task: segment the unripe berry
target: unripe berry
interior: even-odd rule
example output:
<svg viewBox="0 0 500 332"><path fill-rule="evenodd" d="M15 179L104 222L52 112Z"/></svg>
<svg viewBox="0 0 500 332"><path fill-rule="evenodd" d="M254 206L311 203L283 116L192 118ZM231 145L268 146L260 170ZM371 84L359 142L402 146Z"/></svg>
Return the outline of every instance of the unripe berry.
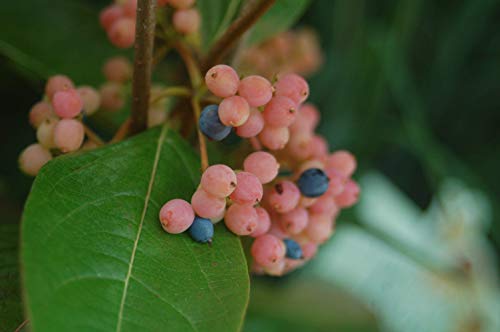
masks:
<svg viewBox="0 0 500 332"><path fill-rule="evenodd" d="M255 210L257 214L258 217L257 226L254 231L249 235L253 237L258 237L267 233L269 230L271 226L271 221L270 217L268 213L264 208L260 207L256 207Z"/></svg>
<svg viewBox="0 0 500 332"><path fill-rule="evenodd" d="M71 118L75 117L80 114L83 108L83 102L77 90L70 88L70 89L58 91L53 95L52 104L54 111L59 117L64 118Z"/></svg>
<svg viewBox="0 0 500 332"><path fill-rule="evenodd" d="M236 134L241 137L245 138L249 138L257 136L261 132L264 127L264 120L262 115L260 111L254 108L250 110L250 116L245 123L235 129Z"/></svg>
<svg viewBox="0 0 500 332"><path fill-rule="evenodd" d="M253 174L248 172L239 172L236 176L237 180L237 184L236 188L230 196L232 201L241 204L254 204L258 203L262 199L263 193L263 188L261 183L257 177Z"/></svg>
<svg viewBox="0 0 500 332"><path fill-rule="evenodd" d="M264 270L267 275L274 276L281 276L285 273L286 265L286 260L284 259L280 259L275 263L268 267L264 268Z"/></svg>
<svg viewBox="0 0 500 332"><path fill-rule="evenodd" d="M296 114L296 104L289 98L281 96L276 96L271 99L269 103L265 106L264 110L263 115L266 125L274 127L287 127L291 125L295 120Z"/></svg>
<svg viewBox="0 0 500 332"><path fill-rule="evenodd" d="M21 170L26 174L32 176L36 176L41 168L49 161L53 158L50 152L40 144L32 144L26 148L22 151L19 157L19 166Z"/></svg>
<svg viewBox="0 0 500 332"><path fill-rule="evenodd" d="M188 231L192 239L198 242L203 243L211 243L214 233L214 227L212 223L209 219L203 218L196 216L193 222Z"/></svg>
<svg viewBox="0 0 500 332"><path fill-rule="evenodd" d="M270 205L275 211L281 213L285 213L293 210L298 204L300 197L300 192L297 186L293 182L285 180L274 185L267 198Z"/></svg>
<svg viewBox="0 0 500 332"><path fill-rule="evenodd" d="M274 236L269 234L265 234L255 239L251 247L251 253L253 257L255 262L265 268L271 267L278 262L282 260L285 256L286 252L286 248L282 240Z"/></svg>
<svg viewBox="0 0 500 332"><path fill-rule="evenodd" d="M311 214L309 217L309 222L305 230L305 233L309 239L313 242L317 244L321 244L327 241L333 233L333 222L330 216L325 215L321 214Z"/></svg>
<svg viewBox="0 0 500 332"><path fill-rule="evenodd" d="M54 94L59 91L67 90L69 89L73 89L74 85L72 81L66 76L62 75L57 75L50 77L46 84L45 91L45 93L49 99L52 99Z"/></svg>
<svg viewBox="0 0 500 332"><path fill-rule="evenodd" d="M346 177L342 174L336 169L332 167L325 169L325 171L330 181L329 184L328 191L327 189L327 194L331 196L334 196L338 195L344 191L344 188L348 178Z"/></svg>
<svg viewBox="0 0 500 332"><path fill-rule="evenodd" d="M132 75L132 66L130 62L127 58L121 56L117 56L109 59L103 67L103 71L105 78L109 81L120 83L124 83L131 79Z"/></svg>
<svg viewBox="0 0 500 332"><path fill-rule="evenodd" d="M215 95L222 98L226 98L235 95L238 89L239 82L239 78L237 72L231 67L226 65L220 64L222 65L217 65L208 70L205 76L205 82L209 90Z"/></svg>
<svg viewBox="0 0 500 332"><path fill-rule="evenodd" d="M303 255L306 260L308 260L312 258L316 255L318 249L318 245L316 243L312 242L308 242L302 245L302 247Z"/></svg>
<svg viewBox="0 0 500 332"><path fill-rule="evenodd" d="M208 193L217 197L222 198L228 197L235 189L237 185L237 177L233 170L229 167L222 164L214 165L207 168L204 172L202 176L200 184L203 189Z"/></svg>
<svg viewBox="0 0 500 332"><path fill-rule="evenodd" d="M226 205L226 200L209 194L201 188L198 188L193 195L191 199L191 204L196 214L201 217L209 219L214 218L218 218L225 209Z"/></svg>
<svg viewBox="0 0 500 332"><path fill-rule="evenodd" d="M117 47L122 48L127 48L131 47L134 43L135 39L135 20L130 18L121 18L114 22L108 31L108 36L112 44Z"/></svg>
<svg viewBox="0 0 500 332"><path fill-rule="evenodd" d="M342 174L347 177L349 177L353 174L355 170L357 165L355 157L349 152L344 150L340 150L331 154L327 159L327 167L331 167L336 169Z"/></svg>
<svg viewBox="0 0 500 332"><path fill-rule="evenodd" d="M275 85L275 92L276 96L284 96L289 98L293 100L297 105L302 103L306 100L309 95L309 87L306 81L302 77L298 75L293 73L289 73L279 77L279 78Z"/></svg>
<svg viewBox="0 0 500 332"><path fill-rule="evenodd" d="M300 207L298 207L290 211L281 215L279 221L282 228L284 230L289 234L293 235L298 234L304 230L308 224L308 220L309 216L307 210Z"/></svg>
<svg viewBox="0 0 500 332"><path fill-rule="evenodd" d="M309 209L310 212L314 214L322 214L331 216L332 218L336 216L338 214L339 210L332 196L325 195L320 196L315 202Z"/></svg>
<svg viewBox="0 0 500 332"><path fill-rule="evenodd" d="M172 234L176 234L181 233L187 230L192 224L194 220L195 216L193 209L189 203L184 200L180 199L173 199L164 204L159 213L159 218L162 226L165 231Z"/></svg>
<svg viewBox="0 0 500 332"><path fill-rule="evenodd" d="M275 157L271 154L267 152L262 151L258 151L252 153L245 158L244 163L244 170L253 174L259 179L262 184L268 183L275 179L278 174L279 169L279 165Z"/></svg>
<svg viewBox="0 0 500 332"><path fill-rule="evenodd" d="M177 10L174 14L172 19L174 28L176 31L182 34L191 34L196 32L199 30L201 18L199 13L197 9L193 8L189 9L185 9Z"/></svg>
<svg viewBox="0 0 500 332"><path fill-rule="evenodd" d="M93 88L89 86L82 86L77 88L77 91L83 103L83 110L86 115L91 115L95 113L99 109L101 102L101 97L99 93Z"/></svg>
<svg viewBox="0 0 500 332"><path fill-rule="evenodd" d="M320 114L316 107L309 103L307 103L302 105L297 113L296 120L290 127L290 130L294 132L313 132L317 126L319 122L320 118Z"/></svg>
<svg viewBox="0 0 500 332"><path fill-rule="evenodd" d="M125 16L135 19L137 10L137 0L126 0L123 5L123 11Z"/></svg>
<svg viewBox="0 0 500 332"><path fill-rule="evenodd" d="M29 115L29 121L31 125L35 128L38 128L40 125L42 123L49 118L55 115L54 114L52 107L49 103L44 101L41 101L32 106Z"/></svg>
<svg viewBox="0 0 500 332"><path fill-rule="evenodd" d="M225 216L224 221L226 225L230 231L237 235L244 236L249 235L256 230L258 223L259 218L257 213L255 209L252 205L248 204L232 204L227 210Z"/></svg>
<svg viewBox="0 0 500 332"><path fill-rule="evenodd" d="M288 142L290 137L289 131L287 127L275 127L265 126L258 136L261 143L267 148L271 150L280 150L284 148Z"/></svg>
<svg viewBox="0 0 500 332"><path fill-rule="evenodd" d="M73 119L61 119L57 124L54 129L54 142L57 148L64 152L64 153L71 152L78 150L81 146L83 142L85 134L83 125L80 121Z"/></svg>
<svg viewBox="0 0 500 332"><path fill-rule="evenodd" d="M328 144L327 142L322 136L318 135L313 135L309 143L308 150L309 148L310 156L308 157L313 158L321 159L325 158L328 154Z"/></svg>
<svg viewBox="0 0 500 332"><path fill-rule="evenodd" d="M111 111L115 111L120 109L125 106L125 101L121 85L113 82L108 82L101 86L100 90L101 100L101 105L103 109Z"/></svg>
<svg viewBox="0 0 500 332"><path fill-rule="evenodd" d="M341 194L335 196L335 203L341 208L345 208L350 207L355 204L358 200L359 199L360 189L358 185L354 180L350 179L349 179L345 185L344 190Z"/></svg>
<svg viewBox="0 0 500 332"><path fill-rule="evenodd" d="M258 107L262 106L266 104L271 100L273 93L273 89L271 84L268 80L261 76L255 75L251 75L241 80L238 89L238 94L247 100L247 101L251 107Z"/></svg>
<svg viewBox="0 0 500 332"><path fill-rule="evenodd" d="M110 5L102 10L99 17L100 23L102 27L106 30L110 29L113 24L124 15L123 8L122 6L118 5Z"/></svg>
<svg viewBox="0 0 500 332"><path fill-rule="evenodd" d="M193 6L195 2L195 0L166 0L167 3L171 6L177 9L185 9L189 8Z"/></svg>
<svg viewBox="0 0 500 332"><path fill-rule="evenodd" d="M286 152L293 158L298 161L305 160L310 157L311 153L310 149L311 147L310 142L312 138L312 134L308 132L300 131L298 132L291 132L290 136L290 140L286 146Z"/></svg>
<svg viewBox="0 0 500 332"><path fill-rule="evenodd" d="M250 112L250 108L246 100L239 96L233 96L224 99L219 106L219 117L222 123L228 126L236 127L240 126L246 122L249 116Z"/></svg>
<svg viewBox="0 0 500 332"><path fill-rule="evenodd" d="M54 148L55 147L54 136L54 131L55 127L59 121L57 118L49 118L40 124L40 125L37 130L36 134L38 142L44 147L48 149Z"/></svg>

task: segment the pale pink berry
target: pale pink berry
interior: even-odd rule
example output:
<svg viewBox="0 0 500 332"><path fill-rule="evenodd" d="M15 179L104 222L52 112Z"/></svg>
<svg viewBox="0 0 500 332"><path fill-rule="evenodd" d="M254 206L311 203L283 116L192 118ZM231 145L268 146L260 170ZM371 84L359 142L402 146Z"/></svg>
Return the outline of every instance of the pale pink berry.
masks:
<svg viewBox="0 0 500 332"><path fill-rule="evenodd" d="M264 121L263 117L261 113L258 109L252 108L250 111L250 115L245 123L235 129L236 134L241 137L245 138L249 138L257 136L261 132L264 127Z"/></svg>
<svg viewBox="0 0 500 332"><path fill-rule="evenodd" d="M336 169L332 167L328 168L326 168L325 171L329 179L329 186L327 191L327 195L334 196L338 195L344 191L344 188L348 178L346 177Z"/></svg>
<svg viewBox="0 0 500 332"><path fill-rule="evenodd" d="M101 97L98 91L93 88L89 86L82 86L77 88L77 91L83 103L83 110L86 115L91 115L95 113L99 109L101 102Z"/></svg>
<svg viewBox="0 0 500 332"><path fill-rule="evenodd" d="M54 148L55 147L54 136L54 129L57 124L59 121L56 117L51 117L42 122L38 128L36 134L38 142L43 146L48 149Z"/></svg>
<svg viewBox="0 0 500 332"><path fill-rule="evenodd" d="M285 239L285 238L289 237L289 236L277 221L278 217L273 217L272 220L271 226L268 232L268 233L281 239Z"/></svg>
<svg viewBox="0 0 500 332"><path fill-rule="evenodd" d="M139 0L126 0L123 5L123 7L124 15L129 17L135 19L137 10L137 1Z"/></svg>
<svg viewBox="0 0 500 332"><path fill-rule="evenodd" d="M290 137L289 131L287 127L275 127L265 126L258 136L261 143L267 148L271 150L279 150L284 148L288 142Z"/></svg>
<svg viewBox="0 0 500 332"><path fill-rule="evenodd" d="M286 264L285 259L280 259L280 260L268 267L264 268L264 270L267 275L274 276L282 276L286 271Z"/></svg>
<svg viewBox="0 0 500 332"><path fill-rule="evenodd" d="M228 126L237 127L242 125L246 122L249 117L250 113L250 108L246 100L239 96L232 96L226 98L221 102L219 106L218 113L220 120L224 125Z"/></svg>
<svg viewBox="0 0 500 332"><path fill-rule="evenodd" d="M269 234L265 234L261 236L256 238L253 243L251 247L251 253L255 262L265 268L271 267L280 261L284 258L286 252L286 248L282 240L272 235Z"/></svg>
<svg viewBox="0 0 500 332"><path fill-rule="evenodd" d="M66 76L62 75L57 75L50 77L48 81L45 88L45 93L49 99L52 99L54 94L59 91L67 90L69 89L73 89L74 85L72 81Z"/></svg>
<svg viewBox="0 0 500 332"><path fill-rule="evenodd" d="M31 125L35 128L38 128L42 122L43 123L46 120L54 115L53 109L49 103L44 101L40 101L35 104L31 109L29 115L29 121Z"/></svg>
<svg viewBox="0 0 500 332"><path fill-rule="evenodd" d="M342 174L347 177L350 177L354 172L356 168L357 164L355 157L349 152L344 150L340 150L331 154L327 159L327 167L332 167L338 170Z"/></svg>
<svg viewBox="0 0 500 332"><path fill-rule="evenodd" d="M85 133L84 132L84 128L81 122L77 120L73 119L61 119L57 124L54 129L54 142L56 147L64 153L71 152L78 150L81 146L84 140Z"/></svg>
<svg viewBox="0 0 500 332"><path fill-rule="evenodd" d="M193 6L195 2L195 0L166 0L167 3L171 6L177 9L185 9L189 8Z"/></svg>
<svg viewBox="0 0 500 332"><path fill-rule="evenodd" d="M287 97L291 99L297 104L301 104L306 100L309 95L309 88L308 84L305 79L298 75L293 73L289 73L279 77L278 81L275 84L275 95L279 96L283 96Z"/></svg>
<svg viewBox="0 0 500 332"><path fill-rule="evenodd" d="M103 67L103 71L105 78L109 81L120 83L124 83L131 79L133 70L130 61L126 58L121 56L117 56L109 59Z"/></svg>
<svg viewBox="0 0 500 332"><path fill-rule="evenodd" d="M249 235L256 230L258 223L258 215L255 209L252 205L248 204L232 204L227 210L224 218L224 222L230 231L237 235L244 236Z"/></svg>
<svg viewBox="0 0 500 332"><path fill-rule="evenodd" d="M231 193L230 197L232 201L241 204L255 204L261 201L263 194L263 188L261 183L257 177L253 174L248 172L240 172L236 174L237 182L236 189Z"/></svg>
<svg viewBox="0 0 500 332"><path fill-rule="evenodd" d="M123 93L122 87L119 83L108 82L101 86L100 90L101 100L101 105L103 109L111 111L115 111L121 109L125 104L125 99Z"/></svg>
<svg viewBox="0 0 500 332"><path fill-rule="evenodd" d="M310 155L309 157L311 158L315 158L320 159L325 158L328 154L329 150L328 143L322 136L318 135L314 135L309 142L309 146L308 147Z"/></svg>
<svg viewBox="0 0 500 332"><path fill-rule="evenodd" d="M193 8L187 9L176 10L172 18L173 22L174 29L178 32L182 34L191 34L196 32L199 30L201 18L199 13L197 9Z"/></svg>
<svg viewBox="0 0 500 332"><path fill-rule="evenodd" d="M268 213L264 208L260 207L256 207L255 209L258 217L257 226L255 230L249 235L253 237L258 237L268 232L271 226L271 221L270 217Z"/></svg>
<svg viewBox="0 0 500 332"><path fill-rule="evenodd" d="M297 178L305 171L311 168L317 168L323 170L324 170L325 166L321 159L311 159L301 163L299 167L296 169L295 173L297 176Z"/></svg>
<svg viewBox="0 0 500 332"><path fill-rule="evenodd" d="M162 226L165 231L172 234L177 234L181 233L185 231L190 227L194 220L195 216L193 209L190 204L186 201L181 199L173 199L164 204L161 209L159 213L159 218Z"/></svg>
<svg viewBox="0 0 500 332"><path fill-rule="evenodd" d="M285 265L284 274L288 273L304 265L305 261L302 259L292 259L286 258L284 259Z"/></svg>
<svg viewBox="0 0 500 332"><path fill-rule="evenodd" d="M201 187L208 193L217 197L222 198L228 197L235 189L237 185L237 177L234 171L229 167L225 165L221 164L216 164L218 165L213 165L207 168L204 172L201 179Z"/></svg>
<svg viewBox="0 0 500 332"><path fill-rule="evenodd" d="M313 136L308 132L303 131L299 132L292 132L290 135L290 139L287 145L286 144L286 149L289 155L295 159L301 161L299 160L304 160L310 157L311 153L311 147L310 142Z"/></svg>
<svg viewBox="0 0 500 332"><path fill-rule="evenodd" d="M70 89L58 91L53 95L52 104L54 111L59 117L64 118L72 118L80 114L83 108L83 102L77 90L70 88Z"/></svg>
<svg viewBox="0 0 500 332"><path fill-rule="evenodd" d="M278 174L279 169L279 165L275 157L271 154L267 152L262 151L258 151L250 154L245 158L244 163L244 170L253 174L259 179L262 184L268 183L275 179Z"/></svg>
<svg viewBox="0 0 500 332"><path fill-rule="evenodd" d="M271 84L268 80L261 76L255 75L250 76L246 77L240 81L238 89L238 94L247 100L247 101L251 107L258 107L262 106L266 104L271 100L273 93L273 89Z"/></svg>
<svg viewBox="0 0 500 332"><path fill-rule="evenodd" d="M109 39L114 46L121 48L127 48L131 47L134 43L135 39L135 20L131 18L121 18L114 22L108 31L108 35Z"/></svg>
<svg viewBox="0 0 500 332"><path fill-rule="evenodd" d="M297 113L296 120L290 127L290 130L294 132L313 132L317 126L319 122L320 118L320 114L316 107L309 103L307 103L302 105Z"/></svg>
<svg viewBox="0 0 500 332"><path fill-rule="evenodd" d="M287 127L291 125L295 120L296 114L296 104L289 98L281 96L273 97L265 107L263 113L264 120L266 125L274 127Z"/></svg>
<svg viewBox="0 0 500 332"><path fill-rule="evenodd" d="M318 249L318 245L316 243L312 242L309 242L302 245L302 250L303 256L306 260L310 260L312 258L316 255Z"/></svg>
<svg viewBox="0 0 500 332"><path fill-rule="evenodd" d="M235 95L238 89L239 82L239 78L237 73L232 67L222 64L221 65L217 65L208 70L205 76L205 82L209 90L215 95L222 98L226 98Z"/></svg>
<svg viewBox="0 0 500 332"><path fill-rule="evenodd" d="M123 11L123 7L119 5L110 5L102 10L100 13L99 18L101 26L106 30L108 30L119 18L123 17L124 13Z"/></svg>
<svg viewBox="0 0 500 332"><path fill-rule="evenodd" d="M273 209L277 212L281 213L285 213L290 211L294 209L298 204L301 195L299 190L297 186L291 181L285 180L274 185L270 191L269 190L268 202Z"/></svg>
<svg viewBox="0 0 500 332"><path fill-rule="evenodd" d="M333 232L333 222L330 216L321 214L310 214L309 218L309 222L305 230L305 233L309 239L313 242L317 244L321 244L327 241L331 236Z"/></svg>
<svg viewBox="0 0 500 332"><path fill-rule="evenodd" d="M282 228L284 230L289 234L293 235L301 232L304 230L308 223L309 216L307 210L300 207L298 207L290 211L281 215L279 221Z"/></svg>
<svg viewBox="0 0 500 332"><path fill-rule="evenodd" d="M316 202L317 198L314 198L303 196L302 195L299 201L299 206L306 208L307 208L311 206Z"/></svg>
<svg viewBox="0 0 500 332"><path fill-rule="evenodd" d="M317 199L314 204L309 207L309 211L314 214L321 214L330 215L332 218L338 214L339 210L339 209L335 203L333 197L327 195L323 195L318 198Z"/></svg>
<svg viewBox="0 0 500 332"><path fill-rule="evenodd" d="M148 128L163 124L166 121L167 117L167 113L161 108L150 108L148 111L148 115L147 124Z"/></svg>
<svg viewBox="0 0 500 332"><path fill-rule="evenodd" d="M36 176L41 168L49 161L52 159L52 156L49 150L48 150L39 144L31 144L22 151L20 155L18 160L21 171L28 175L32 176Z"/></svg>
<svg viewBox="0 0 500 332"><path fill-rule="evenodd" d="M205 191L200 188L196 190L191 199L191 204L196 214L201 217L209 219L216 218L220 217L221 213L225 210L226 204L226 200L209 194Z"/></svg>
<svg viewBox="0 0 500 332"><path fill-rule="evenodd" d="M335 196L335 203L341 208L345 208L349 207L353 205L358 201L360 192L360 189L358 185L354 180L350 179L349 179L345 185L344 190L341 194Z"/></svg>

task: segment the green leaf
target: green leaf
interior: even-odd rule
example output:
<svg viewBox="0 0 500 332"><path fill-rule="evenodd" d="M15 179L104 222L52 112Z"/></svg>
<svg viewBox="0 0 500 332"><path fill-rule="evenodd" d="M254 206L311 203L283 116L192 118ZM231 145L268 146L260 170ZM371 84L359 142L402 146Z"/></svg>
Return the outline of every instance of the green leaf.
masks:
<svg viewBox="0 0 500 332"><path fill-rule="evenodd" d="M175 134L165 128L152 130L126 141L87 153L57 158L44 167L36 179L25 208L22 238L22 257L28 314L33 332L47 331L238 331L241 326L248 299L249 285L248 272L240 241L222 225L217 226L212 247L191 241L187 234L171 235L164 233L158 221L158 213L162 204L172 198L189 198L199 181L198 159L190 147Z"/></svg>
<svg viewBox="0 0 500 332"><path fill-rule="evenodd" d="M210 0L197 0L197 7L199 10L202 18L201 22L202 22L201 30L202 34L202 42L203 50L208 50L208 48L225 30L230 24L238 11L242 0L220 0L216 1Z"/></svg>
<svg viewBox="0 0 500 332"><path fill-rule="evenodd" d="M42 79L56 73L63 73L69 76L79 84L95 84L103 80L101 68L106 58L121 52L111 45L99 23L99 8L90 5L88 1L78 0L51 0L49 7L46 0L32 0L30 1L10 1L3 3L0 13L0 20L4 26L9 28L0 29L0 54L7 57L24 74L31 74L29 78Z"/></svg>
<svg viewBox="0 0 500 332"><path fill-rule="evenodd" d="M304 12L310 3L310 0L278 0L259 20L252 29L248 37L248 41L249 45L261 42L277 34L286 30L296 22Z"/></svg>

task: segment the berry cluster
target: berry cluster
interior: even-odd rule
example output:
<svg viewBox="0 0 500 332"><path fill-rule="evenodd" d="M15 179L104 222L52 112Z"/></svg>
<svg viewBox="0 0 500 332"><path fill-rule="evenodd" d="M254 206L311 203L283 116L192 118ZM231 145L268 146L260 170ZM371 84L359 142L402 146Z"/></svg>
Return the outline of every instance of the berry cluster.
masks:
<svg viewBox="0 0 500 332"><path fill-rule="evenodd" d="M168 5L174 8L174 12L172 16L172 24L175 30L179 33L185 35L193 34L199 30L201 20L200 15L197 9L193 7L195 3L195 0L158 0L158 6L164 6Z"/></svg>
<svg viewBox="0 0 500 332"><path fill-rule="evenodd" d="M100 87L101 100L102 106L101 104L102 109L109 111L117 111L121 109L125 106L126 97L127 83L131 80L133 69L129 60L120 56L109 58L103 67L103 74L107 81Z"/></svg>
<svg viewBox="0 0 500 332"><path fill-rule="evenodd" d="M234 126L236 134L253 139L265 146L270 151L254 151L243 160L243 170L237 172L225 165L219 164L208 167L202 176L200 185L189 202L177 199L167 202L160 211L160 220L163 227L168 233L180 233L188 230L193 239L200 242L211 242L213 234L213 224L223 220L227 228L236 235L254 237L251 252L254 259L253 272L274 275L281 275L296 268L314 256L319 245L325 242L333 234L336 218L341 208L351 207L359 197L359 187L351 177L356 167L356 160L349 152L341 150L330 154L326 140L314 132L319 120L319 112L312 104L304 104L309 92L308 84L302 77L291 73L278 76L274 86L265 78L258 76L249 76L240 80L236 72L230 66L218 65L208 71L205 78L208 89L217 96L223 98L220 104L206 106L200 117L200 129L208 138L219 141L228 136ZM246 127L244 134L239 130Z"/></svg>

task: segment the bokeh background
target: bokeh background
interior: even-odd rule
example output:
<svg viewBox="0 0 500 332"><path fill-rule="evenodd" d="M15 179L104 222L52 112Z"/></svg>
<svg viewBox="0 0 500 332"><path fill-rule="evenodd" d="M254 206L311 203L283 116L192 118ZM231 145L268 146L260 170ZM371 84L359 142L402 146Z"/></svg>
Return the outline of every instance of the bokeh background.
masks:
<svg viewBox="0 0 500 332"><path fill-rule="evenodd" d="M500 251L500 177L495 175L500 168L500 0L408 0L314 0L295 28L311 27L317 32L324 55L324 66L310 77L311 99L322 112L321 133L327 137L332 147L349 149L358 157L359 169L355 177L362 184L361 204L341 214L337 224L337 233L310 265L284 278L254 278L245 331L452 331L457 332L500 331L500 294L497 270ZM15 258L17 233L13 224L18 224L32 180L18 172L17 161L18 153L36 138L27 121L28 109L41 97L45 75L52 73L52 68L72 70L73 77L86 83L99 83L99 65L109 55L119 53L108 45L103 32L101 40L75 40L70 44L61 44L62 36L83 29L98 30L95 13L109 1L91 0L84 7L59 0L50 5L40 0L24 1L25 15L18 15L9 3L0 12L0 98L1 102L0 144L0 330L11 331L14 327L1 325L1 317L21 316L21 303L11 296L19 293L17 263ZM93 69L82 66L75 60L84 57L95 59ZM39 34L37 43L25 38L24 30ZM36 61L38 53L50 60L46 67ZM80 12L79 21L70 20L68 13ZM54 29L36 29L51 23Z"/></svg>

